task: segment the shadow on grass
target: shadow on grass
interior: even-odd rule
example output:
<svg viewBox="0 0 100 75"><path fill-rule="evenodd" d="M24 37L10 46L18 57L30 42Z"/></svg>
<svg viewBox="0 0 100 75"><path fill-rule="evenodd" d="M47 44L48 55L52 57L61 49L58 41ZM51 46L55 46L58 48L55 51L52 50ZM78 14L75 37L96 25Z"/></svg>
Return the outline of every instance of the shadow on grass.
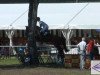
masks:
<svg viewBox="0 0 100 75"><path fill-rule="evenodd" d="M16 57L12 57L8 59L1 59L0 62L0 69L18 69L31 68L43 67L48 68L65 68L65 66L61 64L49 62L48 63L44 62L46 63L41 63L38 65L33 65L35 64L28 66L30 65L25 66L27 65L22 65L21 61L20 63L19 61Z"/></svg>
<svg viewBox="0 0 100 75"><path fill-rule="evenodd" d="M7 69L5 70L10 69L8 70L13 69L21 69L28 68L26 69L33 68L41 67L50 68L66 68L62 65L57 64L53 64L49 63L51 64L44 64L34 65L28 66L20 64L8 65L0 65L0 69L4 69L2 70Z"/></svg>
<svg viewBox="0 0 100 75"><path fill-rule="evenodd" d="M21 65L15 64L13 65L0 65L0 69L13 69L16 68L14 69L19 68L25 68Z"/></svg>

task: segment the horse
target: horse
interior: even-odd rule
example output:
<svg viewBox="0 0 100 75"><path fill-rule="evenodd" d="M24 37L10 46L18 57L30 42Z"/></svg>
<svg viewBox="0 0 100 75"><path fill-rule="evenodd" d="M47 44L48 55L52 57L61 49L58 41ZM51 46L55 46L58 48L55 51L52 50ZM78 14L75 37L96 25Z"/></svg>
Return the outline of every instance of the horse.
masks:
<svg viewBox="0 0 100 75"><path fill-rule="evenodd" d="M64 61L65 54L64 53L64 49L66 53L67 52L69 51L66 46L66 40L64 36L62 35L64 34L60 34L63 36L60 36L54 35L50 33L50 30L48 30L47 35L44 35L40 33L41 28L38 26L36 26L35 35L36 40L37 42L41 42L54 45L57 49L58 51L58 59L61 59L62 64Z"/></svg>

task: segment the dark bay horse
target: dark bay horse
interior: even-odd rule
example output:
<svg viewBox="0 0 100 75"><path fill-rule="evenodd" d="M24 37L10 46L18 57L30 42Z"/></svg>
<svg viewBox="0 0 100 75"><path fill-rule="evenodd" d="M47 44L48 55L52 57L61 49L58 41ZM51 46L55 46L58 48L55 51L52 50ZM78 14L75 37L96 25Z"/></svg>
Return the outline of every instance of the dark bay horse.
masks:
<svg viewBox="0 0 100 75"><path fill-rule="evenodd" d="M40 31L41 28L37 26L36 25L36 31L35 32L36 36L35 34L36 40L37 42L41 42L54 45L57 49L58 51L58 58L60 58L63 62L64 60L64 56L65 58L64 51L64 49L66 53L68 50L66 47L66 40L64 36L63 37L63 33L62 36L59 36L51 34L49 30L47 35L45 35L41 34Z"/></svg>

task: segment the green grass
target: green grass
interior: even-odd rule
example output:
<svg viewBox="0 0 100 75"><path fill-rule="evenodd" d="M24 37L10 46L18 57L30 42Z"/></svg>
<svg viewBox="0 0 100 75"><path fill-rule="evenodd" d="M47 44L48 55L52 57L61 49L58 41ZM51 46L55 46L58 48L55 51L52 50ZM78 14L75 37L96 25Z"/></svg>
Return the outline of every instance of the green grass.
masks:
<svg viewBox="0 0 100 75"><path fill-rule="evenodd" d="M5 59L0 59L0 65L4 66L3 65L5 66L6 65L16 65L20 64L19 60L15 57L11 57L6 59L4 58Z"/></svg>
<svg viewBox="0 0 100 75"><path fill-rule="evenodd" d="M6 67L2 68L2 67L0 69L0 75L90 75L90 70L86 70L88 69L84 70L69 68L64 68L54 67L56 68L52 67L32 67L34 68L30 67L32 68L26 68L28 67L23 68L15 67L17 68L12 67L8 68ZM15 57L10 57L12 58L4 59L0 59L0 66L7 66L14 65L20 65L20 64L19 60Z"/></svg>

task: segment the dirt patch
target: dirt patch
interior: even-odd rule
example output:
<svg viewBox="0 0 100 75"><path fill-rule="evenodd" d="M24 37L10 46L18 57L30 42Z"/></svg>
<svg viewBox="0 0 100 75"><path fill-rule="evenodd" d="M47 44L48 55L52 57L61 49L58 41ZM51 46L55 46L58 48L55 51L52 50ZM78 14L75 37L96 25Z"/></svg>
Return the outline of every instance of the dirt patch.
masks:
<svg viewBox="0 0 100 75"><path fill-rule="evenodd" d="M90 70L85 70L81 71L80 69L73 69L59 68L54 68L40 67L37 67L33 68L18 68L20 69L16 68L4 68L2 69L1 67L0 71L0 75L90 75Z"/></svg>

